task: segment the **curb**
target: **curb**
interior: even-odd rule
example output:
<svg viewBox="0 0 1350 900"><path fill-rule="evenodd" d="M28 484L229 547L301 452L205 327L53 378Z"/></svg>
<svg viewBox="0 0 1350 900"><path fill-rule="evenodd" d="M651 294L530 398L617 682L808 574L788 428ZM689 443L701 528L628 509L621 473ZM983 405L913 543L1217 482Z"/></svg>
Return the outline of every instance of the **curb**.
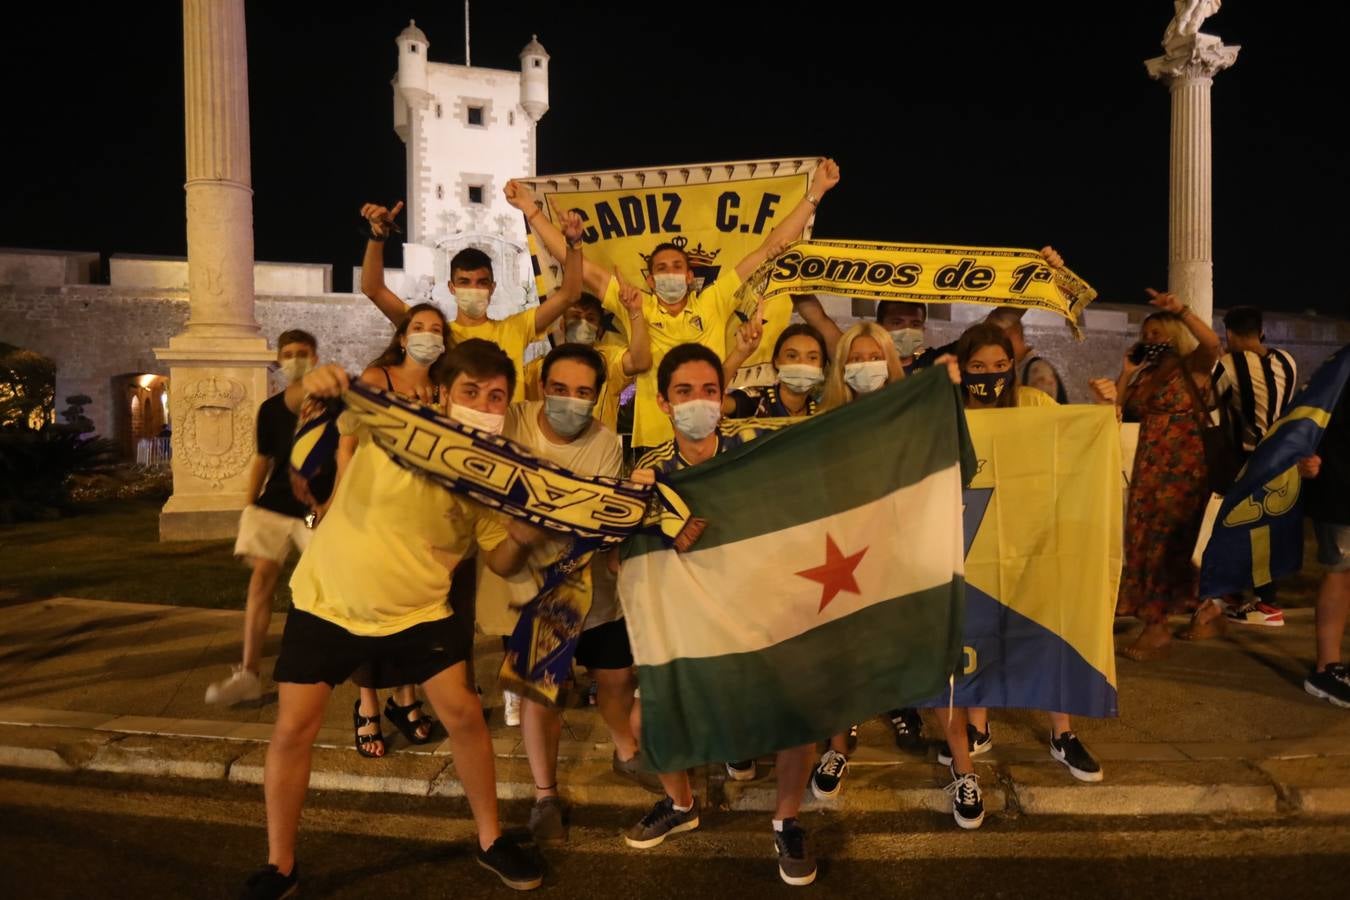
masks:
<svg viewBox="0 0 1350 900"><path fill-rule="evenodd" d="M1210 816L1296 816L1313 818L1350 815L1350 757L1318 757L1299 759L1112 762L1101 784L1076 783L1056 762L978 763L987 811L1012 815L1114 817L1149 815ZM261 785L266 747L250 741L169 737L44 726L14 726L0 740L0 767L68 773L83 772ZM388 793L424 797L463 797L463 789L448 755L395 753L383 760L361 760L352 750L315 747L311 781L314 789L360 793ZM917 761L852 766L840 797L827 802L807 795L803 810L875 813L918 812L950 813L950 799L944 791L946 772L940 767ZM653 795L611 773L608 758L560 759L558 778L570 803L645 810L653 801ZM756 781L729 781L717 766L695 771L695 788L711 806L737 811L772 811L777 801L770 766L761 763ZM532 799L535 785L525 759L497 756L498 797L502 800Z"/></svg>

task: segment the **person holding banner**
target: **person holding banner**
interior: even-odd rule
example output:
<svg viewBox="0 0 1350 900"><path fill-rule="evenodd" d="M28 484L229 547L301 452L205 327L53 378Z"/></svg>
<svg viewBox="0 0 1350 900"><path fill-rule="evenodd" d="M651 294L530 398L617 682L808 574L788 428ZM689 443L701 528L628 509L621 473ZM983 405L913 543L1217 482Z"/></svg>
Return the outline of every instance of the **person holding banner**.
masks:
<svg viewBox="0 0 1350 900"><path fill-rule="evenodd" d="M274 676L279 688L279 712L267 753L264 775L270 860L245 883L245 897L287 897L299 887L294 845L309 780L313 744L332 690L366 660L396 683L419 683L450 734L456 768L478 827L478 862L516 890L536 889L543 881L542 862L532 848L501 832L497 811L494 755L479 701L466 676L465 660L472 652L473 636L445 604L453 566L476 547L496 571L507 576L519 570L543 532L512 517L504 521L479 504L446 490L393 461L357 416L344 412L339 431L356 430L361 440L337 489L332 506L291 579L295 610L288 616ZM480 430L499 433L516 375L511 359L486 341L470 340L456 347L445 367L441 387L451 417ZM286 390L286 405L297 413L307 397L337 397L348 387L348 375L336 365L315 369Z"/></svg>
<svg viewBox="0 0 1350 900"><path fill-rule="evenodd" d="M1305 692L1339 707L1350 708L1350 668L1342 662L1341 647L1350 613L1350 388L1344 387L1315 454L1299 462L1299 473L1307 482L1303 488L1307 493L1306 509L1318 540L1318 561L1327 567L1318 592L1315 623L1317 648L1317 665L1304 681Z"/></svg>
<svg viewBox="0 0 1350 900"><path fill-rule="evenodd" d="M1006 328L990 319L966 330L957 341L957 358L961 368L965 405L968 410L1020 407L1040 407L1057 405L1055 399L1039 389L1017 383L1015 345ZM1098 782L1103 778L1100 765L1072 730L1070 716L1064 712L1050 711L1051 732L1050 747L1052 757L1066 766L1074 777L1084 782ZM987 708L972 707L958 710L953 718L959 727L963 716L966 720L964 727L948 728L949 738L937 754L939 763L950 765L954 762L952 737L960 744L963 730L969 755L979 755L993 748Z"/></svg>
<svg viewBox="0 0 1350 900"><path fill-rule="evenodd" d="M721 359L727 355L726 329L739 308L748 319L756 298L739 299L737 295L745 278L784 246L799 237L826 193L840 182L839 165L827 158L816 168L808 194L769 233L759 247L701 291L694 291L694 275L687 252L673 243L661 243L653 248L648 264L647 287L652 293L643 295L643 312L651 334L653 362L658 366L666 353L679 344L695 343L708 347ZM661 411L654 371L639 376L634 411L633 446L637 452L663 444L672 438L670 419ZM523 212L551 255L560 259L568 240L539 208L531 191L523 184L511 180L505 188L507 202ZM630 322L620 300L621 285L608 269L586 261L584 279L586 289L601 297L607 310L615 314L626 334L630 334Z"/></svg>
<svg viewBox="0 0 1350 900"><path fill-rule="evenodd" d="M1135 661L1148 661L1166 654L1172 639L1166 616L1196 612L1191 629L1210 627L1224 612L1219 604L1207 603L1197 611L1197 579L1190 560L1209 493L1202 430L1209 422L1206 399L1210 373L1221 352L1219 338L1205 321L1173 294L1149 290L1151 304L1159 309L1144 320L1140 340L1124 356L1116 390L1126 421L1140 422L1139 442L1126 512L1124 561L1116 615L1135 615L1145 623L1142 633L1120 652Z"/></svg>
<svg viewBox="0 0 1350 900"><path fill-rule="evenodd" d="M544 359L542 370L544 399L511 405L502 434L526 447L533 454L579 475L619 477L622 466L622 449L616 433L594 417L594 408L606 385L605 361L593 347L569 342L554 348ZM589 596L589 609L582 611L582 632L576 648L576 660L590 671L598 684L597 705L615 746L612 766L617 774L656 790L655 778L641 770L637 744L630 723L636 685L631 650L607 554L595 554L586 569L569 576L583 594ZM521 701L521 735L535 784L535 802L529 816L529 828L540 843L562 842L567 836L557 782L557 761L561 724L558 708L526 695ZM565 550L567 540L554 538L533 548L526 569L506 578L479 564L477 609L479 626L488 634L509 635L518 626L519 610L540 593L544 572Z"/></svg>
<svg viewBox="0 0 1350 900"><path fill-rule="evenodd" d="M544 335L550 326L581 296L581 239L583 224L579 216L570 213L564 216L555 258L564 260L564 276L562 286L536 307L531 307L500 320L488 319L487 310L495 287L491 259L482 251L472 247L463 249L451 259L449 288L456 301L456 316L450 324L450 333L456 343L476 338L498 344L514 362L518 371L525 365L525 352L528 345ZM401 201L391 209L370 202L362 206L361 214L368 222L369 236L362 266L361 288L363 292L388 319L397 324L408 314L408 304L385 285L383 246L403 205ZM523 379L516 383L513 401L526 399ZM625 315L616 294L615 304L619 315Z"/></svg>
<svg viewBox="0 0 1350 900"><path fill-rule="evenodd" d="M723 399L723 415L729 418L794 418L814 415L820 409L816 397L825 379L824 368L827 357L822 336L810 325L799 323L790 325L781 332L774 345L771 361L777 376L776 383L761 389L727 391ZM742 324L738 330L736 347L727 356L723 364L724 378L729 383L745 359L756 351L763 337L763 327L752 321Z"/></svg>
<svg viewBox="0 0 1350 900"><path fill-rule="evenodd" d="M675 437L641 456L629 478L640 484L654 484L657 472L669 473L702 463L756 438L761 432L760 426L722 422L722 403L725 380L720 357L703 344L689 343L675 346L664 356L657 370L658 406L670 419ZM780 877L788 884L805 885L814 882L817 867L805 832L796 819L811 769L813 744L779 750L776 757L777 805L772 824L778 853ZM699 827L699 808L687 771L659 774L666 795L638 822L624 833L626 844L639 850L657 846L670 836ZM737 781L754 777L755 761L727 763L728 775Z"/></svg>

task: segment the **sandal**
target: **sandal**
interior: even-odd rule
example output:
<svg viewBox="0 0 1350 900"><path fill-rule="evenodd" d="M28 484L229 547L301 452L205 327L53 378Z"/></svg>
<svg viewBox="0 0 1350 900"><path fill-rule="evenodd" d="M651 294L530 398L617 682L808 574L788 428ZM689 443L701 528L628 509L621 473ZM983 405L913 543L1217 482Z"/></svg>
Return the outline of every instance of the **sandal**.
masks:
<svg viewBox="0 0 1350 900"><path fill-rule="evenodd" d="M355 702L353 717L355 744L355 748L360 755L367 758L378 759L383 757L383 745L380 753L367 749L367 745L377 742L385 743L380 725L380 715L378 711L374 716L368 717L360 715L360 699ZM361 734L359 729L374 724L378 730L372 734Z"/></svg>
<svg viewBox="0 0 1350 900"><path fill-rule="evenodd" d="M420 712L423 703L419 699L406 707L396 704L392 696L387 699L384 715L403 735L411 744L424 745L434 740L435 719ZM425 738L419 735L419 728L425 723L427 730ZM410 719L411 713L419 712L418 719Z"/></svg>

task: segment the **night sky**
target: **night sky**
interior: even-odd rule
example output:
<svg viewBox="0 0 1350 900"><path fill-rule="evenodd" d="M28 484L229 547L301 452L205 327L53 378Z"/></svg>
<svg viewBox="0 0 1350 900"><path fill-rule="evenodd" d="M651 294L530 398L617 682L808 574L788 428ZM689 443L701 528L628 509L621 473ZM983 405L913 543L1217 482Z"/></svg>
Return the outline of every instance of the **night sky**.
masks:
<svg viewBox="0 0 1350 900"><path fill-rule="evenodd" d="M539 128L539 173L818 153L837 158L844 181L821 205L817 236L1037 247L1052 242L1107 301L1141 302L1145 285L1166 285L1169 96L1144 70L1173 12L1166 0L1127 3L894 4L881 16L865 12L879 4L821 3L809 5L476 3L471 14L473 63L517 70L519 50L535 31L552 57L550 109ZM0 245L173 255L185 254L181 9L176 3L28 4L7 10L0 59L5 87L6 214L0 218ZM1340 45L1347 16L1341 4L1311 7L1307 20L1283 14L1276 4L1231 0L1203 29L1243 48L1235 67L1216 77L1213 94L1215 306L1255 303L1269 308L1345 315L1346 291L1337 277L1347 237L1345 155L1332 141L1345 105ZM335 289L346 290L361 249L356 211L364 200L392 201L404 195L404 148L392 129L391 80L397 67L394 38L412 16L429 37L433 62L463 63L463 6L445 1L432 4L247 3L257 259L334 263Z"/></svg>

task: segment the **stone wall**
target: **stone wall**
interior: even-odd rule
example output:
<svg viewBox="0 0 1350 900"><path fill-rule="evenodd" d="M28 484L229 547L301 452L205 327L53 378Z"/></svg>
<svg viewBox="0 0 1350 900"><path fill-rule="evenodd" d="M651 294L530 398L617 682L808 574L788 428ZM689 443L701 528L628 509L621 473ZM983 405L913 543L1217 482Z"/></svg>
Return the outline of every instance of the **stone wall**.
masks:
<svg viewBox="0 0 1350 900"><path fill-rule="evenodd" d="M57 363L57 408L67 396L83 392L95 401L87 410L99 433L113 435L114 378L130 374L169 374L155 358L153 348L163 347L187 322L188 302L186 290L142 290L96 285L43 286L0 284L0 341L45 354ZM324 294L313 296L259 295L254 316L271 345L283 330L299 327L316 335L321 359L358 371L381 351L392 335L392 326L359 294ZM1085 317L1085 342L1077 342L1063 323L1049 315L1029 314L1026 324L1027 341L1059 368L1075 401L1088 400L1087 378L1117 375L1122 354L1138 337L1139 323L1150 310L1147 306L1094 304ZM1270 343L1290 350L1298 361L1301 379L1306 379L1323 359L1350 340L1350 323L1319 316L1269 316L1265 329ZM983 317L980 307L933 307L928 329L929 343L938 345L955 339L969 322ZM845 298L829 298L826 307L842 322L856 313L869 314L870 304L851 305Z"/></svg>
<svg viewBox="0 0 1350 900"><path fill-rule="evenodd" d="M186 290L188 286L188 263L186 258L145 256L129 254L114 254L110 260L110 283L114 288L161 290ZM332 292L332 264L302 263L282 263L259 261L254 264L255 292L261 295L290 295L307 296Z"/></svg>
<svg viewBox="0 0 1350 900"><path fill-rule="evenodd" d="M0 248L0 284L47 285L90 284L99 280L100 270L100 253L93 251L70 251L15 248Z"/></svg>

